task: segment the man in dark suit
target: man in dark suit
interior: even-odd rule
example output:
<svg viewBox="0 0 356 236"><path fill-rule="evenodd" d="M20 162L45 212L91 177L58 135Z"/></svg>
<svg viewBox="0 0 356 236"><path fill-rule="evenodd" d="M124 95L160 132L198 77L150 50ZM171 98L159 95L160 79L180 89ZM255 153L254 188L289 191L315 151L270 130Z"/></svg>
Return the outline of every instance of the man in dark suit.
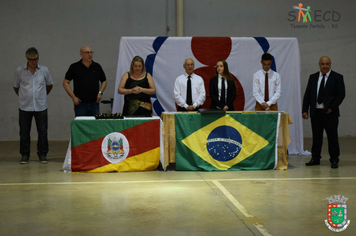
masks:
<svg viewBox="0 0 356 236"><path fill-rule="evenodd" d="M342 102L345 96L345 87L342 75L331 70L331 61L329 57L323 55L319 61L320 72L310 75L307 87L304 95L302 111L302 118L307 120L309 115L308 110L310 110L310 114L313 138L312 149L312 159L306 164L307 166L320 165L322 142L323 144L323 131L326 131L328 142L328 149L330 157L331 168L338 168L339 156L340 152L338 138L338 120L340 115L339 106Z"/></svg>

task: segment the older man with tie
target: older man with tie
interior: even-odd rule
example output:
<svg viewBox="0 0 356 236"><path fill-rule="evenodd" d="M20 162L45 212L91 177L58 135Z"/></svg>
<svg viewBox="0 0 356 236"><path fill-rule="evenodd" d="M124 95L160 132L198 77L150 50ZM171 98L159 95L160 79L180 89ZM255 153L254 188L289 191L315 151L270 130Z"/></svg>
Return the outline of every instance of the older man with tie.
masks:
<svg viewBox="0 0 356 236"><path fill-rule="evenodd" d="M185 73L177 77L175 82L174 91L174 95L175 101L178 107L177 108L178 111L191 111L198 110L199 108L204 102L206 98L205 92L204 81L200 76L194 73L194 62L192 58L187 58L184 62L183 66L185 70Z"/></svg>
<svg viewBox="0 0 356 236"><path fill-rule="evenodd" d="M313 141L312 146L312 159L306 164L307 166L320 165L321 153L323 138L323 131L326 131L328 142L328 149L330 157L331 168L338 168L340 151L338 139L338 125L340 113L339 111L339 107L345 96L345 87L343 77L344 76L331 70L331 62L330 58L326 56L322 56L319 61L320 71L311 75L310 75L307 87L304 95L302 111L302 118L307 120L310 115L311 121Z"/></svg>

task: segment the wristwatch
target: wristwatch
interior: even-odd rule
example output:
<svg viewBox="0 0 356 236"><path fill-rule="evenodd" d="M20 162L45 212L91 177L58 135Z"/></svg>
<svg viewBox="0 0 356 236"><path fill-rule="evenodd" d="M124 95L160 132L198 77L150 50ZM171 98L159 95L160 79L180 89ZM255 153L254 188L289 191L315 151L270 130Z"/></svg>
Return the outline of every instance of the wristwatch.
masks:
<svg viewBox="0 0 356 236"><path fill-rule="evenodd" d="M99 94L103 95L103 92L101 91L99 91Z"/></svg>

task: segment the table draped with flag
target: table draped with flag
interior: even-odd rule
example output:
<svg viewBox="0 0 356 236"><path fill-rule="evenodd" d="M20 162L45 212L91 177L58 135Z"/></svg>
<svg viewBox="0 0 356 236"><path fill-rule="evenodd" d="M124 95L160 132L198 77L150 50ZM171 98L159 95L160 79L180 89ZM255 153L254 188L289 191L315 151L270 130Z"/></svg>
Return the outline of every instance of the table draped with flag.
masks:
<svg viewBox="0 0 356 236"><path fill-rule="evenodd" d="M96 120L76 119L71 122L71 140L63 167L64 172L111 172L155 170L159 166L160 143L160 120L157 116L152 118L139 118Z"/></svg>
<svg viewBox="0 0 356 236"><path fill-rule="evenodd" d="M71 122L71 139L63 166L64 172L99 172L156 170L161 160L162 168L167 169L169 163L176 163L176 170L234 170L273 169L284 170L288 168L287 147L290 142L288 125L292 123L288 113L282 112L228 112L224 114L203 114L195 112L184 112L180 113L162 113L162 121L158 117L146 118L136 118L117 120L76 119Z"/></svg>
<svg viewBox="0 0 356 236"><path fill-rule="evenodd" d="M176 163L176 170L236 170L273 169L284 170L288 169L287 147L290 142L288 125L292 123L288 113L282 112L229 112L225 114L204 114L189 112L187 113L162 113L162 123L161 144L161 162L163 167L167 168L170 163Z"/></svg>

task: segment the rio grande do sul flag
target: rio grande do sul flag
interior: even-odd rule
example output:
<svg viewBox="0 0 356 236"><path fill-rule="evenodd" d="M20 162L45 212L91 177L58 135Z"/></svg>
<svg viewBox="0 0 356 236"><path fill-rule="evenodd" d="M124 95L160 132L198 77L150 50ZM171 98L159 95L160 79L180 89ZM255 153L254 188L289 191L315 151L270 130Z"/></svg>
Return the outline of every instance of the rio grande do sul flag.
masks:
<svg viewBox="0 0 356 236"><path fill-rule="evenodd" d="M279 113L247 113L211 114L207 115L196 113L190 114L179 113L175 115L176 141L176 170L204 170L208 171L219 170L241 170L274 169L277 162L277 140L279 120Z"/></svg>
<svg viewBox="0 0 356 236"><path fill-rule="evenodd" d="M112 172L155 170L159 164L159 135L160 119L133 119L111 120L72 120L71 127L72 134L71 139L71 168L72 172Z"/></svg>

